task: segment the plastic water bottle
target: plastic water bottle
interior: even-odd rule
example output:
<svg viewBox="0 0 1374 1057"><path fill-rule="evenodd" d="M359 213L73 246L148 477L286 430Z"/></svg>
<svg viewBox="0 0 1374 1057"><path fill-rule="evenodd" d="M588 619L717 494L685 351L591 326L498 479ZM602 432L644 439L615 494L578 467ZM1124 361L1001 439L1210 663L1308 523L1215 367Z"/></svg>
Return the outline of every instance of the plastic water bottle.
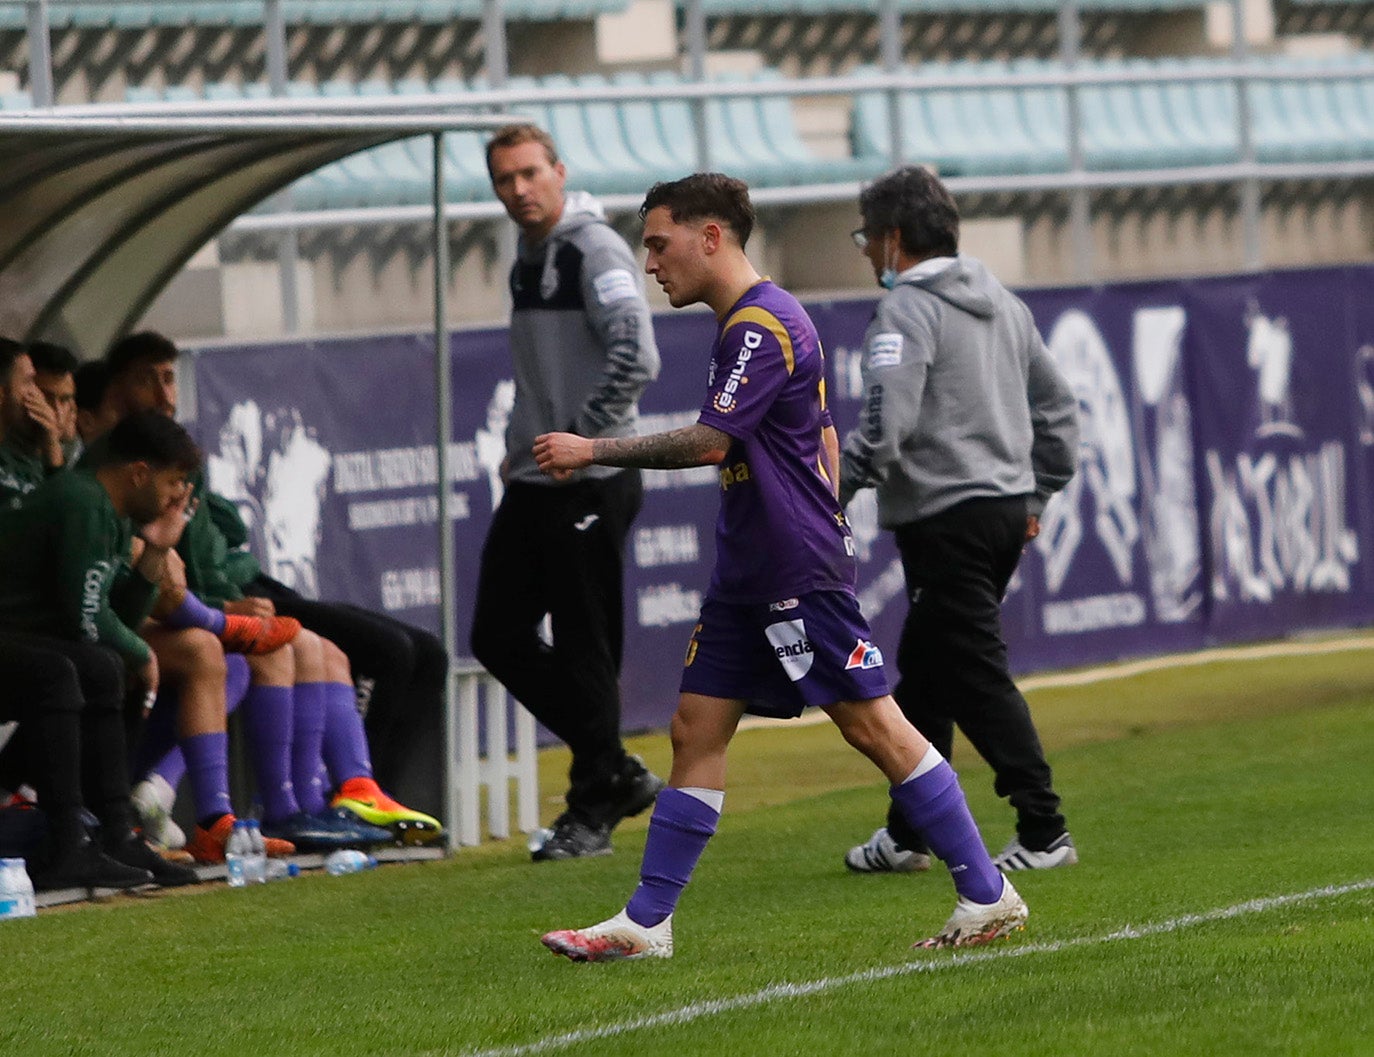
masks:
<svg viewBox="0 0 1374 1057"><path fill-rule="evenodd" d="M2 858L0 862L0 920L36 916L34 888L26 870L24 860L19 858Z"/></svg>
<svg viewBox="0 0 1374 1057"><path fill-rule="evenodd" d="M332 876L354 873L374 868L377 864L377 860L372 856L364 852L354 849L341 849L332 853L326 858L324 866L327 873Z"/></svg>
<svg viewBox="0 0 1374 1057"><path fill-rule="evenodd" d="M299 866L295 863L288 863L281 859L268 859L266 869L266 880L273 881L299 876Z"/></svg>
<svg viewBox="0 0 1374 1057"><path fill-rule="evenodd" d="M249 883L248 872L248 860L252 853L252 836L250 826L251 819L236 819L225 849L225 857L229 887L242 887Z"/></svg>
<svg viewBox="0 0 1374 1057"><path fill-rule="evenodd" d="M267 880L267 859L265 843L258 821L251 818L246 820L250 839L250 849L245 865L245 880L251 884L265 884Z"/></svg>

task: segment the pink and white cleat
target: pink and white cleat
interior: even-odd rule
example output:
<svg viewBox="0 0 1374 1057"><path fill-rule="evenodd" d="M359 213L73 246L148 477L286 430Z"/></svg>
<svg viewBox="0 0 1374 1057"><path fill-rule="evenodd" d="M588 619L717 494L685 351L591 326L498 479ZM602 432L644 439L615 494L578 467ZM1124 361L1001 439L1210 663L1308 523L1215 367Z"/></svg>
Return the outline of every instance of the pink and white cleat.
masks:
<svg viewBox="0 0 1374 1057"><path fill-rule="evenodd" d="M928 949L975 946L991 942L1023 929L1029 915L1028 906L1004 876L1002 896L994 904L978 904L960 896L952 914L939 934L913 944L916 949Z"/></svg>
<svg viewBox="0 0 1374 1057"><path fill-rule="evenodd" d="M610 919L582 929L553 931L544 935L540 940L553 954L563 955L575 962L602 962L650 957L669 958L673 955L672 915L656 925L648 927L637 924L622 910Z"/></svg>

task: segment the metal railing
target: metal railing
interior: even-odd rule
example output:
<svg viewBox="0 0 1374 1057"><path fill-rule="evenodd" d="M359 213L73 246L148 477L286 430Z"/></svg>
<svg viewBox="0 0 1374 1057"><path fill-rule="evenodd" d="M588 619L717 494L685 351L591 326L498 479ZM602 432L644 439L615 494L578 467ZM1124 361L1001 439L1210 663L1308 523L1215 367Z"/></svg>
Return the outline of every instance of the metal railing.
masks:
<svg viewBox="0 0 1374 1057"><path fill-rule="evenodd" d="M1232 12L1232 62L1194 70L1083 70L1081 61L1079 0L1064 0L1058 14L1061 71L978 76L978 88L1064 88L1067 165L1061 172L1007 176L953 177L945 180L954 193L1066 192L1076 273L1083 280L1093 277L1090 195L1094 190L1206 183L1234 184L1238 189L1246 268L1257 269L1264 263L1260 234L1261 183L1289 179L1356 179L1374 176L1374 162L1262 163L1257 160L1249 85L1262 80L1351 80L1371 77L1371 71L1357 69L1284 71L1248 63L1244 0L1229 0ZM685 0L682 47L692 84L505 90L508 61L502 0L482 0L483 49L491 90L417 98L416 111L454 106L500 107L552 102L609 102L633 100L686 100L691 104L695 155L701 168L711 165L705 101L738 97L828 96L880 92L886 96L892 165L918 160L905 140L898 103L903 93L970 87L970 77L917 75L901 72L901 18L898 0L883 0L878 10L882 73L872 77L831 77L782 82L714 83L706 81L707 20L701 0ZM1100 172L1086 167L1080 95L1084 87L1129 83L1146 84L1223 80L1236 85L1236 163ZM292 212L289 199L278 199L281 214L242 217L229 228L235 232L276 233L288 332L296 329L298 297L295 290L296 238L302 229L429 222L433 212L426 207L386 207ZM49 7L94 5L102 0L0 0L0 6L24 6L28 12L30 92L37 106L51 105L53 86L50 46ZM287 79L286 23L281 0L262 0L269 86L273 97L285 94ZM753 194L760 207L852 200L857 183L761 188ZM445 205L445 222L497 219L503 214L495 201ZM115 107L117 113L215 112L214 103L183 107ZM366 99L317 100L319 110L366 111ZM614 211L637 209L635 196L606 196L607 208ZM171 4L185 0L103 0L107 3ZM223 103L221 109L241 113L251 104ZM89 108L64 108L77 114Z"/></svg>

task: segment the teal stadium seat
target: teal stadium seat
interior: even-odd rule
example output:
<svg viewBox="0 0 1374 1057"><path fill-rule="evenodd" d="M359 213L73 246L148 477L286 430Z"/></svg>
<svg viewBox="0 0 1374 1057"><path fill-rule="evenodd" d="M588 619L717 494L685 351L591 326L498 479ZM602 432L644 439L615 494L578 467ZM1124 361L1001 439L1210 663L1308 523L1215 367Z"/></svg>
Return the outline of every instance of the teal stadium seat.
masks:
<svg viewBox="0 0 1374 1057"><path fill-rule="evenodd" d="M154 27L192 26L205 27L249 27L262 25L264 8L262 0L190 0L184 3L66 3L56 0L49 3L49 23L54 29L139 30ZM316 25L363 25L389 23L440 24L461 20L474 21L482 18L482 0L285 0L282 13L289 24ZM506 13L508 20L552 22L573 19L590 19L602 14L624 12L630 0L507 0ZM0 29L21 30L28 24L23 6L0 6Z"/></svg>

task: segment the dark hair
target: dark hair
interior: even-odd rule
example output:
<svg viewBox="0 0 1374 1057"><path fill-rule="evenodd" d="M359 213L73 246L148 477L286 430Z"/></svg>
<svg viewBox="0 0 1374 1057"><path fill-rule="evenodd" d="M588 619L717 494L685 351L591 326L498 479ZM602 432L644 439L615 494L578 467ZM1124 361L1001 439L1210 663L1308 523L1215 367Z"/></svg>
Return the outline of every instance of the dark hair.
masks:
<svg viewBox="0 0 1374 1057"><path fill-rule="evenodd" d="M37 372L56 375L75 374L80 362L69 348L53 343L40 341L29 345L28 352Z"/></svg>
<svg viewBox="0 0 1374 1057"><path fill-rule="evenodd" d="M550 165L555 165L560 161L554 140L548 132L536 125L528 123L518 123L500 127L486 145L486 162L489 176L492 170L492 155L495 150L512 147L531 142L540 144L545 150Z"/></svg>
<svg viewBox="0 0 1374 1057"><path fill-rule="evenodd" d="M755 214L746 182L718 173L696 173L674 181L655 183L648 191L638 213L642 221L653 208L666 207L675 223L707 219L718 220L734 232L741 248L746 244L755 223Z"/></svg>
<svg viewBox="0 0 1374 1057"><path fill-rule="evenodd" d="M898 229L902 249L909 255L922 258L933 256L952 256L958 253L959 217L957 207L950 193L937 177L926 168L918 166L906 166L882 175L860 191L859 206L865 230L871 234Z"/></svg>
<svg viewBox="0 0 1374 1057"><path fill-rule="evenodd" d="M179 354L177 347L170 339L161 334L151 331L144 331L125 336L113 344L104 358L109 370L109 380L113 381L121 377L132 368L146 364L159 364L175 361Z"/></svg>
<svg viewBox="0 0 1374 1057"><path fill-rule="evenodd" d="M8 385L15 362L20 355L26 354L28 350L23 344L0 336L0 385Z"/></svg>
<svg viewBox="0 0 1374 1057"><path fill-rule="evenodd" d="M110 372L108 364L102 360L94 360L80 364L74 373L75 393L75 401L78 409L93 412L99 410L109 386Z"/></svg>
<svg viewBox="0 0 1374 1057"><path fill-rule="evenodd" d="M114 463L146 462L159 469L176 468L192 474L203 464L201 452L189 433L173 419L157 411L140 411L125 417L108 434L108 450Z"/></svg>

